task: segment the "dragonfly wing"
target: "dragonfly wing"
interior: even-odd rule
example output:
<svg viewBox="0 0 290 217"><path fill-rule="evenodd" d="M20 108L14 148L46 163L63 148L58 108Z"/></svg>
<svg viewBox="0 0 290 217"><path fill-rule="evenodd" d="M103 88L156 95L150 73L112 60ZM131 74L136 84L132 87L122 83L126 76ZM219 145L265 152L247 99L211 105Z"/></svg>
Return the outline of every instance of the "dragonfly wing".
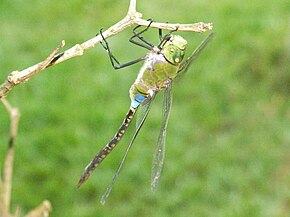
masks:
<svg viewBox="0 0 290 217"><path fill-rule="evenodd" d="M137 130L141 123L146 113L149 108L147 107L151 107L151 103L150 101L144 105L139 106L137 115L136 116L136 130ZM151 100L152 102L152 99Z"/></svg>
<svg viewBox="0 0 290 217"><path fill-rule="evenodd" d="M151 107L151 103L152 103L154 97L149 101L148 101L144 106L140 107L140 109L143 107L146 109L143 112L143 114L141 118L139 114L139 120L137 125L133 136L132 139L127 147L127 148L118 167L110 184L106 191L103 195L101 199L101 203L104 205L113 187L113 186L117 179L119 175L121 169L128 154L133 144L133 143L137 136L139 132L147 117Z"/></svg>
<svg viewBox="0 0 290 217"><path fill-rule="evenodd" d="M190 57L185 60L181 65L178 71L178 77L184 74L200 53L207 45L213 37L216 34L214 33L210 33L198 46L193 52Z"/></svg>
<svg viewBox="0 0 290 217"><path fill-rule="evenodd" d="M152 191L156 191L158 186L163 167L165 154L165 146L166 130L169 118L172 102L172 84L170 83L164 91L163 113L163 118L160 133L158 139L157 145L153 156L152 168L151 181L151 189Z"/></svg>

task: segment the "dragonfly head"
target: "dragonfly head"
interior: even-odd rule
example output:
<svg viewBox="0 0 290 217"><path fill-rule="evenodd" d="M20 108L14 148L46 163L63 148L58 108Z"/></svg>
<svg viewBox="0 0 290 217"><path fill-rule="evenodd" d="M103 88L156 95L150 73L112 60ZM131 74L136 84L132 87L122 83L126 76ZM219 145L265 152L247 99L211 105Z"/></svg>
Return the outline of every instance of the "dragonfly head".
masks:
<svg viewBox="0 0 290 217"><path fill-rule="evenodd" d="M177 65L181 63L184 57L186 46L187 48L187 41L180 36L178 35L171 35L169 40L166 41L163 46L163 52L164 56L168 62L173 63L171 64Z"/></svg>

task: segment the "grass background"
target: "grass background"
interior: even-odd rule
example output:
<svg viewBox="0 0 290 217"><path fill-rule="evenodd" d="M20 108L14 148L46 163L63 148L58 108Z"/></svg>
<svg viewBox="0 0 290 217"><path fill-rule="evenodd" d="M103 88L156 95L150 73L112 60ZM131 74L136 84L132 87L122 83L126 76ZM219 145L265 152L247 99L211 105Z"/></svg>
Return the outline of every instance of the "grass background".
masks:
<svg viewBox="0 0 290 217"><path fill-rule="evenodd" d="M75 58L50 68L17 87L6 98L22 112L17 140L13 182L12 209L20 205L23 214L45 199L51 200L53 207L52 216L88 217L93 216L188 216L279 217L290 216L290 100L290 5L288 0L203 1L183 0L177 2L165 1L141 1L136 4L145 19L150 18L162 22L193 23L198 21L213 22L216 36L183 79L174 84L174 102L168 128L166 158L165 165L159 189L155 194L150 191L150 175L152 155L157 138L161 121L162 93L157 97L146 123L137 138L118 180L105 206L100 205L99 200L110 181L133 132L133 126L117 148L93 174L85 185L78 190L75 186L84 168L94 155L108 141L118 128L129 106L128 91L138 72L140 64L118 71L114 71L104 50L99 46L89 50L81 57ZM40 1L0 0L0 61L1 67L0 78L1 84L11 71L25 68L42 60L65 38L67 48L93 37L101 27L107 28L122 18L127 10L129 0L112 1L108 0L92 1L63 1L49 0ZM128 29L109 41L116 56L123 62L142 56L145 51L128 43L132 31ZM0 106L0 161L2 166L8 140L8 116L3 106ZM190 43L189 51L194 49L207 34L181 33ZM149 40L157 42L158 37L156 29L146 34Z"/></svg>

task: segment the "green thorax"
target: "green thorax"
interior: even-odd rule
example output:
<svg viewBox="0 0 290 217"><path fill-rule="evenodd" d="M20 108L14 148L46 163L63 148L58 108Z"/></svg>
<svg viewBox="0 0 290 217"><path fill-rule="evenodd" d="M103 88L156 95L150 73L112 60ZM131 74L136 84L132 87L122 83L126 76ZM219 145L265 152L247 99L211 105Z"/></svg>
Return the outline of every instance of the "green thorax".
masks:
<svg viewBox="0 0 290 217"><path fill-rule="evenodd" d="M167 84L173 80L176 76L181 62L182 62L187 44L186 40L184 40L181 36L175 35L171 35L170 39L166 41L159 47L155 47L147 54L145 62L139 73L137 78L130 90L131 99L133 99L137 93L144 95L152 95L153 92L157 92L166 87Z"/></svg>

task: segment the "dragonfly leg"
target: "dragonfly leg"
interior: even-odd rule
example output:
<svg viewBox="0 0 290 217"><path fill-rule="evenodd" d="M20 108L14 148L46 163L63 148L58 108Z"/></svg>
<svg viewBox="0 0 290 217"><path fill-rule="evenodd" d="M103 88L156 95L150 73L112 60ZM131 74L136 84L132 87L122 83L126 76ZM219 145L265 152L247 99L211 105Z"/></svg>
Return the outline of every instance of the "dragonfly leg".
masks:
<svg viewBox="0 0 290 217"><path fill-rule="evenodd" d="M100 34L102 37L103 41L100 42L103 47L107 52L109 56L110 60L111 63L114 69L120 69L134 64L144 60L145 58L145 56L134 60L126 63L122 64L118 61L112 53L110 49L109 45L107 41L104 37L102 33L102 29L100 29Z"/></svg>
<svg viewBox="0 0 290 217"><path fill-rule="evenodd" d="M136 45L140 46L149 50L151 50L154 46L153 44L148 41L143 37L141 35L149 29L151 24L152 24L153 20L152 19L148 19L148 21L150 21L149 25L144 29L142 31L138 32L137 29L141 27L141 25L136 26L133 30L133 34L135 34L128 40L132 43ZM144 43L139 42L135 40L136 37L142 41Z"/></svg>
<svg viewBox="0 0 290 217"><path fill-rule="evenodd" d="M162 29L159 28L158 30L159 34L159 38L161 42L162 41L164 37L163 36ZM165 23L168 24L168 22Z"/></svg>
<svg viewBox="0 0 290 217"><path fill-rule="evenodd" d="M159 38L161 42L163 38L162 29L158 29L159 34Z"/></svg>
<svg viewBox="0 0 290 217"><path fill-rule="evenodd" d="M178 30L178 26L177 28L170 31L164 36L162 34L162 29L159 29L159 34L160 42L158 46L158 48L161 48L170 38L172 33Z"/></svg>

